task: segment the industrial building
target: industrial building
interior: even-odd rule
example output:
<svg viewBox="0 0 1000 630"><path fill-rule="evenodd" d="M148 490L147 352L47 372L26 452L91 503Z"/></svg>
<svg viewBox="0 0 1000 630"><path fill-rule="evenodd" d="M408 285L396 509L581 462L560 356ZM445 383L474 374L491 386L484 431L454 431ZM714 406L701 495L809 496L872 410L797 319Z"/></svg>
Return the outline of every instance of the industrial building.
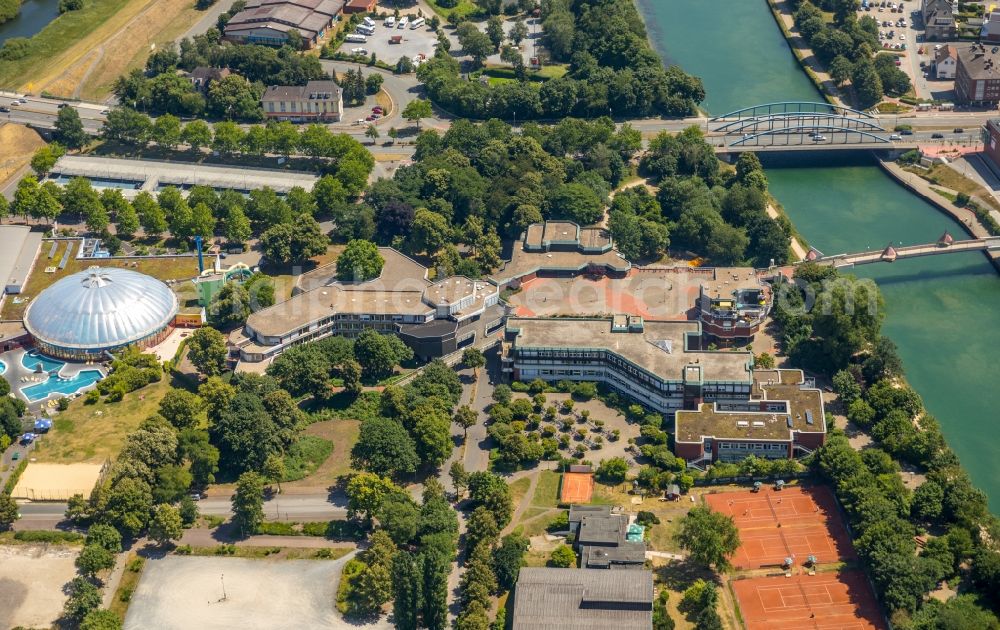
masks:
<svg viewBox="0 0 1000 630"><path fill-rule="evenodd" d="M619 630L651 630L654 592L652 571L646 570L613 571L593 569L572 569L523 567L520 572L513 596L512 629L517 630L584 630L612 628Z"/></svg>
<svg viewBox="0 0 1000 630"><path fill-rule="evenodd" d="M157 344L169 334L179 309L178 298L167 285L152 277L127 269L95 266L61 279L40 293L29 305L24 318L24 325L40 352L53 357L77 361L102 360L111 352L132 346L143 348Z"/></svg>
<svg viewBox="0 0 1000 630"><path fill-rule="evenodd" d="M3 289L0 296L16 294L21 292L29 276L40 248L44 232L32 232L29 226L21 225L0 225L0 241L3 245L0 255L0 278L3 282Z"/></svg>
<svg viewBox="0 0 1000 630"><path fill-rule="evenodd" d="M344 0L248 0L244 9L233 15L226 24L223 38L239 43L259 44L275 46L281 46L289 42L289 33L296 31L301 37L304 44L311 47L327 34L344 7Z"/></svg>

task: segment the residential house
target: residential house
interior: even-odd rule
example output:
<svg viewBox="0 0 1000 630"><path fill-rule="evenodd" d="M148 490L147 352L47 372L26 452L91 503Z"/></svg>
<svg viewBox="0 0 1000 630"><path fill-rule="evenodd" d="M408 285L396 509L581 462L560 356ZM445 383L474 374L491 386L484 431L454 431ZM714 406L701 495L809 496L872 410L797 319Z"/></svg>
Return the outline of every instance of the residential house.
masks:
<svg viewBox="0 0 1000 630"><path fill-rule="evenodd" d="M935 75L937 79L955 79L958 60L958 55L956 47L951 45L945 45L936 52L935 57Z"/></svg>
<svg viewBox="0 0 1000 630"><path fill-rule="evenodd" d="M207 93L211 83L222 79L233 73L227 68L220 68L200 66L193 70L188 74L188 78L197 90L203 93Z"/></svg>
<svg viewBox="0 0 1000 630"><path fill-rule="evenodd" d="M310 81L304 86L269 86L261 97L261 104L266 118L296 122L335 122L341 119L343 108L342 90L335 82L328 80Z"/></svg>
<svg viewBox="0 0 1000 630"><path fill-rule="evenodd" d="M984 130L983 138L984 142L984 152L988 159L983 161L996 173L1000 173L1000 119L994 118L987 121Z"/></svg>
<svg viewBox="0 0 1000 630"><path fill-rule="evenodd" d="M653 574L648 570L622 571L525 567L521 569L515 589L511 623L514 630L580 630L604 628L619 630L652 630Z"/></svg>
<svg viewBox="0 0 1000 630"><path fill-rule="evenodd" d="M947 0L922 0L921 13L925 27L925 39L930 40L947 40L956 39L958 32L952 4Z"/></svg>

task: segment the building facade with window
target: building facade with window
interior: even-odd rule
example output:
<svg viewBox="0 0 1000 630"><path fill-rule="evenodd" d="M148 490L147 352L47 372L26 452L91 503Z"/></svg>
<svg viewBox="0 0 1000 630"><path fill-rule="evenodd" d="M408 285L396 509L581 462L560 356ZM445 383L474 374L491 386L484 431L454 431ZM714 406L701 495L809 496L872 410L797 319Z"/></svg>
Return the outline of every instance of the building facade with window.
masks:
<svg viewBox="0 0 1000 630"><path fill-rule="evenodd" d="M310 81L304 86L269 86L260 99L265 118L295 122L311 122L316 121L335 122L340 120L343 112L343 102L341 89L334 81Z"/></svg>
<svg viewBox="0 0 1000 630"><path fill-rule="evenodd" d="M752 353L745 351L725 352L709 351L701 348L702 334L700 322L670 321L645 322L640 317L620 315L611 318L508 318L502 369L514 380L531 381L537 378L546 381L590 381L603 383L661 413L671 415L682 409L694 409L704 402L747 400L750 395L752 384Z"/></svg>
<svg viewBox="0 0 1000 630"><path fill-rule="evenodd" d="M955 87L956 99L957 103L979 106L996 106L1000 101L1000 51L996 47L988 48L981 44L974 44L967 48L959 49L955 77Z"/></svg>
<svg viewBox="0 0 1000 630"><path fill-rule="evenodd" d="M692 409L678 411L675 415L675 455L697 465L714 461L737 462L751 455L766 459L792 458L808 454L823 444L826 436L825 411L821 391L799 370L759 370L754 373L751 394L746 400L736 402L728 401L705 402Z"/></svg>
<svg viewBox="0 0 1000 630"><path fill-rule="evenodd" d="M300 277L298 291L290 299L252 313L243 328L230 335L232 357L247 363L265 363L291 346L333 335L355 337L368 328L381 333L395 333L414 350L415 356L425 360L446 355L501 331L503 324L503 309L499 304L499 289L492 283L454 276L433 283L427 280L427 268L391 248L378 248L385 262L379 278L361 282L342 282L335 278L335 265L324 266Z"/></svg>

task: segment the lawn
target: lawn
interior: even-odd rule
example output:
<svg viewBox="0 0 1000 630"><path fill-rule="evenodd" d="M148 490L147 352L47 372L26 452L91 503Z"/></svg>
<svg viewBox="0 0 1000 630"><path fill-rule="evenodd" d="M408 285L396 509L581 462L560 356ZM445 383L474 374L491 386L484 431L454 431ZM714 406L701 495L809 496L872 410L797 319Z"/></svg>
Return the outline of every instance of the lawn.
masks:
<svg viewBox="0 0 1000 630"><path fill-rule="evenodd" d="M456 6L449 8L442 7L438 0L427 0L427 4L431 7L431 9L445 20L453 13L463 17L468 16L478 11L478 8L472 0L458 0Z"/></svg>
<svg viewBox="0 0 1000 630"><path fill-rule="evenodd" d="M926 171L912 170L931 182L951 189L955 191L977 197L995 209L1000 209L1000 205L985 188L948 166L943 164L937 164Z"/></svg>
<svg viewBox="0 0 1000 630"><path fill-rule="evenodd" d="M282 480L290 482L300 480L316 472L319 467L327 460L334 450L334 444L329 440L313 435L303 435L290 447L284 457L285 476Z"/></svg>
<svg viewBox="0 0 1000 630"><path fill-rule="evenodd" d="M0 147L4 148L3 153L0 157L0 181L5 181L12 175L28 163L36 150L45 145L44 140L33 130L25 126L7 123L0 126Z"/></svg>
<svg viewBox="0 0 1000 630"><path fill-rule="evenodd" d="M561 475L553 471L541 471L534 495L531 501L531 505L535 507L548 508L555 508L558 504L558 496L560 485Z"/></svg>
<svg viewBox="0 0 1000 630"><path fill-rule="evenodd" d="M165 281L189 279L198 275L196 258L192 256L183 256L145 259L136 261L117 261L105 259L75 259L79 246L79 241L61 241L54 258L48 259L48 241L43 241L42 248L22 295L31 298L37 296L43 290L62 278L93 266L127 268ZM22 319L29 302L14 304L14 300L7 300L2 311L2 319ZM72 243L74 250L64 269L45 274L45 268L49 266L57 267L68 243Z"/></svg>
<svg viewBox="0 0 1000 630"><path fill-rule="evenodd" d="M162 398L170 388L169 377L165 376L161 381L127 394L122 401L115 403L100 402L90 405L84 405L82 397L72 400L69 408L55 417L53 428L45 438L39 441L34 454L40 462L59 463L100 463L117 455L127 434L137 428L145 418L155 413Z"/></svg>
<svg viewBox="0 0 1000 630"><path fill-rule="evenodd" d="M530 485L530 477L524 477L509 484L511 493L512 503L515 509L522 501Z"/></svg>
<svg viewBox="0 0 1000 630"><path fill-rule="evenodd" d="M284 301L290 298L295 284L295 277L292 273L293 269L289 266L266 266L260 271L272 277L275 285L276 301ZM342 244L330 244L325 253L314 257L310 259L315 265L300 269L299 273L320 267L335 262L346 246Z"/></svg>
<svg viewBox="0 0 1000 630"><path fill-rule="evenodd" d="M306 428L304 438L321 439L324 443L332 445L331 451L311 474L285 485L285 487L295 487L299 486L314 487L328 487L336 484L339 478L353 472L350 461L350 452L359 435L360 422L356 420L342 419L338 420L329 420L315 423Z"/></svg>
<svg viewBox="0 0 1000 630"><path fill-rule="evenodd" d="M132 595L142 576L142 571L145 566L145 558L137 556L136 552L131 552L127 555L126 566L110 604L109 609L124 621Z"/></svg>

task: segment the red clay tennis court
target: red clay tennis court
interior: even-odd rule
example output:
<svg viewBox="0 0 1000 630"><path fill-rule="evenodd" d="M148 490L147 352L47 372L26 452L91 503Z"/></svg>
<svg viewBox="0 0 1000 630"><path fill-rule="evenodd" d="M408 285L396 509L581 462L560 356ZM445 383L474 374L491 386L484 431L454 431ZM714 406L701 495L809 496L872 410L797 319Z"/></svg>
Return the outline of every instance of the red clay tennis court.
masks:
<svg viewBox="0 0 1000 630"><path fill-rule="evenodd" d="M758 494L748 491L705 495L712 510L731 516L739 530L741 545L732 558L733 565L740 569L748 569L782 565L785 559L791 557L795 564L804 564L809 555L814 555L820 564L856 558L849 536L837 510L832 493L825 487L787 487L779 492L765 487Z"/></svg>
<svg viewBox="0 0 1000 630"><path fill-rule="evenodd" d="M798 575L788 578L781 576L734 580L732 583L747 630L803 629L824 630L884 630L885 626L873 594L862 572L854 569L840 572L819 573L815 575Z"/></svg>
<svg viewBox="0 0 1000 630"><path fill-rule="evenodd" d="M585 504L590 502L593 493L594 485L594 478L592 473L568 473L563 474L561 485L560 497L562 503Z"/></svg>

